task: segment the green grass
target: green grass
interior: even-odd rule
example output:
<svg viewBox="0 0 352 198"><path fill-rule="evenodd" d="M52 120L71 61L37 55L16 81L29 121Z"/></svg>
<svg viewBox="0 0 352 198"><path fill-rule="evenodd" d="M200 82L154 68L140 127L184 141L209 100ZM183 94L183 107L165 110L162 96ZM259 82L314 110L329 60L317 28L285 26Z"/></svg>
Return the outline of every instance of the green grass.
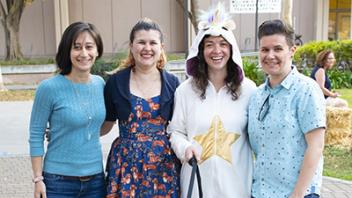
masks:
<svg viewBox="0 0 352 198"><path fill-rule="evenodd" d="M341 94L341 98L342 98L348 101L349 107L352 108L352 89L339 89L335 90L335 91Z"/></svg>
<svg viewBox="0 0 352 198"><path fill-rule="evenodd" d="M5 61L7 60L0 60L0 64L1 66L12 65L33 65L48 64L52 64L54 63L54 59L52 58L34 58L28 59L30 58L25 58L21 60Z"/></svg>
<svg viewBox="0 0 352 198"><path fill-rule="evenodd" d="M34 90L10 90L8 91L0 91L0 101L26 101L33 100L34 98Z"/></svg>
<svg viewBox="0 0 352 198"><path fill-rule="evenodd" d="M323 175L337 178L347 180L351 180L352 182L352 150L348 150L346 149L329 146L326 146L324 150L324 164Z"/></svg>
<svg viewBox="0 0 352 198"><path fill-rule="evenodd" d="M326 146L324 149L324 166L323 175L337 178L347 180L351 180L352 182L352 150L350 150L340 147ZM348 101L349 107L352 108L352 89L336 89L338 90L334 90L342 95L340 97Z"/></svg>

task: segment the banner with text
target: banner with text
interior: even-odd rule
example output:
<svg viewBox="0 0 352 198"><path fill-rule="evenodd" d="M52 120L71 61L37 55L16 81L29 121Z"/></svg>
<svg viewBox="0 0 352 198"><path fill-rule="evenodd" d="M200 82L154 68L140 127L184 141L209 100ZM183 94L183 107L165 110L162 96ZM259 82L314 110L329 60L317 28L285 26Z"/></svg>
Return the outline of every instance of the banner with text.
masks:
<svg viewBox="0 0 352 198"><path fill-rule="evenodd" d="M230 12L235 14L248 13L255 13L256 11L256 0L230 0ZM258 0L258 12L261 13L280 13L281 11L281 0Z"/></svg>

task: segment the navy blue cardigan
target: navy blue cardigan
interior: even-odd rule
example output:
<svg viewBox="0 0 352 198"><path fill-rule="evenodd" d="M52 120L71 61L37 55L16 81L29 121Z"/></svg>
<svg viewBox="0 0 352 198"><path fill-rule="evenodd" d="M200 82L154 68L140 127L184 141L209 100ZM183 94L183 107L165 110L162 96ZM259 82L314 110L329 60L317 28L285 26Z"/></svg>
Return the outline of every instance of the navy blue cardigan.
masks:
<svg viewBox="0 0 352 198"><path fill-rule="evenodd" d="M106 111L106 121L116 121L117 119L121 121L127 121L132 109L131 105L130 100L131 95L129 86L130 78L131 66L112 75L108 80L105 87L104 92L105 103ZM174 101L174 93L176 89L179 84L179 81L177 77L169 73L164 70L160 71L162 84L160 99L160 105L161 117L166 120L170 121L172 117Z"/></svg>

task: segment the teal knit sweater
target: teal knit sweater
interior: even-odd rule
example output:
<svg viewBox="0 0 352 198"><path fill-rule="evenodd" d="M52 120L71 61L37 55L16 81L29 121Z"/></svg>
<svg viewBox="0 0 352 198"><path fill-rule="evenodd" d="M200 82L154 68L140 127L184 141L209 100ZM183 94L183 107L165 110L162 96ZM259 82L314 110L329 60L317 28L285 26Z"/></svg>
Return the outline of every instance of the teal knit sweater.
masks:
<svg viewBox="0 0 352 198"><path fill-rule="evenodd" d="M43 156L45 153L43 170L48 173L72 176L86 176L102 172L102 153L100 141L100 128L105 118L105 110L103 93L104 85L104 81L100 76L91 75L91 82L85 84L81 83L75 83L69 80L64 76L59 74L40 83L37 89L33 106L30 123L30 135L29 140L31 156ZM44 147L44 132L48 125L50 126L50 140L47 146L46 153Z"/></svg>

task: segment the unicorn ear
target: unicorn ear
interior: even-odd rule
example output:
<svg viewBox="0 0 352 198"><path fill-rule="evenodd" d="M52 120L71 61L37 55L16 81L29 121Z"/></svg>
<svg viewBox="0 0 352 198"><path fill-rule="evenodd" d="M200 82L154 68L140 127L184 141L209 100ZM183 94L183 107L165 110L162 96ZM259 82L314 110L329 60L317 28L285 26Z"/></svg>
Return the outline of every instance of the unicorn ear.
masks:
<svg viewBox="0 0 352 198"><path fill-rule="evenodd" d="M236 29L236 25L234 21L232 20L227 20L224 25L225 28L229 30L235 30Z"/></svg>
<svg viewBox="0 0 352 198"><path fill-rule="evenodd" d="M205 21L200 21L198 24L198 29L201 30L202 30L206 29L209 24Z"/></svg>
<svg viewBox="0 0 352 198"><path fill-rule="evenodd" d="M221 28L223 27L229 30L231 30L235 29L236 25L235 24L232 20L230 14L226 11L224 6L222 2L218 2L217 6L209 9L206 13L206 11L200 11L200 16L198 25L198 29L215 28Z"/></svg>

